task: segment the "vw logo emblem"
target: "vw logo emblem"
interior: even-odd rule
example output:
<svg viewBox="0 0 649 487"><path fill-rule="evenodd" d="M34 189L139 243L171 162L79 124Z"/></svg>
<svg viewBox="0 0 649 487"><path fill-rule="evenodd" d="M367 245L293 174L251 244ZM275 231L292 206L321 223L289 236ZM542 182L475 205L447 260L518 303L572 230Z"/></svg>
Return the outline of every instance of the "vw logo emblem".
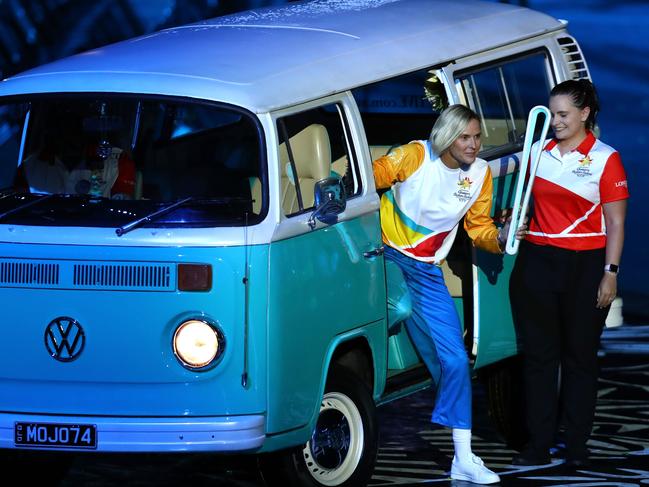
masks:
<svg viewBox="0 0 649 487"><path fill-rule="evenodd" d="M69 362L75 360L81 353L85 344L85 335L81 326L75 319L67 317L57 317L47 325L45 332L45 345L50 356L59 361L64 362Z"/></svg>

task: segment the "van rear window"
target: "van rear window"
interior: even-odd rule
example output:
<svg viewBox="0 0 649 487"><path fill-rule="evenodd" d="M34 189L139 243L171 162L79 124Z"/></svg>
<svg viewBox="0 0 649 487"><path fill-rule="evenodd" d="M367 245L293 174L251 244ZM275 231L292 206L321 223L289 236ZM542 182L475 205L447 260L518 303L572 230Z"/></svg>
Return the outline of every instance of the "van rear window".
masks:
<svg viewBox="0 0 649 487"><path fill-rule="evenodd" d="M73 226L119 226L165 209L146 226L178 227L235 226L258 221L262 212L262 168L264 164L261 129L255 117L244 110L224 105L203 104L168 98L79 95L61 95L0 103L0 185L3 192L0 201L0 223Z"/></svg>

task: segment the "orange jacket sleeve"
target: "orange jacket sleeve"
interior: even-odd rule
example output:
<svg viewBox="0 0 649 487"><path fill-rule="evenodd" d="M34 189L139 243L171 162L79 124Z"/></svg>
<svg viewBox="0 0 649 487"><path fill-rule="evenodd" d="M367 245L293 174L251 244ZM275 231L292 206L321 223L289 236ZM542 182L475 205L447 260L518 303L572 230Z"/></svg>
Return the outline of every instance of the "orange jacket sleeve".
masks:
<svg viewBox="0 0 649 487"><path fill-rule="evenodd" d="M483 250L493 253L502 253L498 240L498 229L490 216L492 204L493 180L489 166L478 198L469 209L466 214L464 221L464 227L475 246Z"/></svg>
<svg viewBox="0 0 649 487"><path fill-rule="evenodd" d="M409 143L393 150L388 154L376 159L373 163L373 168L375 183L377 189L383 189L391 187L394 183L403 181L417 170L423 163L425 159L425 152L423 147L418 143Z"/></svg>

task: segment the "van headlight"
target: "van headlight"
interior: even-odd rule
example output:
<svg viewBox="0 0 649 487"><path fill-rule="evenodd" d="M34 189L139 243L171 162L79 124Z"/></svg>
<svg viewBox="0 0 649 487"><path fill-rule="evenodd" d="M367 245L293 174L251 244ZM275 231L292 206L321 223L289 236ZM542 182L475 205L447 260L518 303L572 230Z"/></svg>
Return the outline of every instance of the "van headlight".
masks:
<svg viewBox="0 0 649 487"><path fill-rule="evenodd" d="M180 324L175 331L173 339L173 347L175 355L184 366L193 369L198 369L207 367L215 362L223 353L225 341L221 331L204 321L195 319L191 319Z"/></svg>

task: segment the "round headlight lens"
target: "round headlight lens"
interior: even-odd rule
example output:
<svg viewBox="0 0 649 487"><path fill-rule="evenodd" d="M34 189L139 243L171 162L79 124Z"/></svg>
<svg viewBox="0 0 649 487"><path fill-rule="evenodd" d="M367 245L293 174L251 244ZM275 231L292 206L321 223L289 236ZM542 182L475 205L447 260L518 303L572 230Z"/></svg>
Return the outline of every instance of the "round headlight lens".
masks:
<svg viewBox="0 0 649 487"><path fill-rule="evenodd" d="M199 368L207 366L219 355L220 349L219 332L207 323L199 320L190 320L181 324L176 330L173 340L174 351L179 359L187 366L193 368Z"/></svg>

